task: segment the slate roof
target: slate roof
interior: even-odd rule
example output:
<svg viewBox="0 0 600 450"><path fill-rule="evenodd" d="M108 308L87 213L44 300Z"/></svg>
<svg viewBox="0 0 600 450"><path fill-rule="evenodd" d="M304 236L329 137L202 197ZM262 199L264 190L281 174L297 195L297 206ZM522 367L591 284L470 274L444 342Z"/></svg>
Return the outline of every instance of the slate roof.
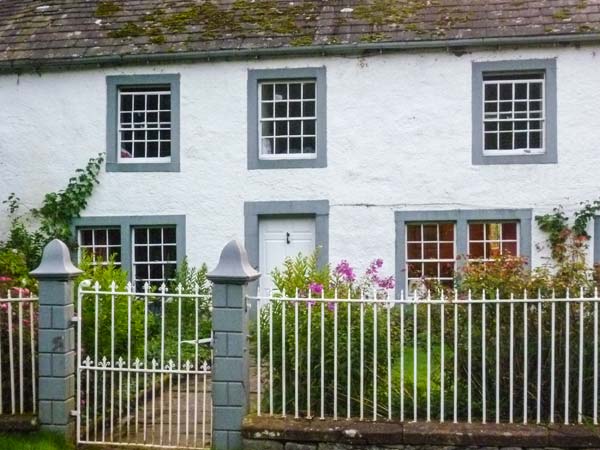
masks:
<svg viewBox="0 0 600 450"><path fill-rule="evenodd" d="M413 47L514 42L596 40L600 34L600 0L186 0L0 0L0 69L34 66L99 62L118 59L164 57L183 57L190 55L248 54L274 52L325 51L352 47L360 49L405 44Z"/></svg>

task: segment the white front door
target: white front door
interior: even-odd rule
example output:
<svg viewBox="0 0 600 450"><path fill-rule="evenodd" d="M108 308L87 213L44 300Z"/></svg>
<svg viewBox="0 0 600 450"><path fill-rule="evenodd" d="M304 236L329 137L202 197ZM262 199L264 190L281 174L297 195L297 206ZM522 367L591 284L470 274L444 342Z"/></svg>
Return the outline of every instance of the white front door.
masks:
<svg viewBox="0 0 600 450"><path fill-rule="evenodd" d="M274 268L281 268L285 258L294 257L301 253L309 256L315 249L315 218L266 218L259 220L259 269L261 273L260 286L260 295L269 295L275 287L270 275Z"/></svg>

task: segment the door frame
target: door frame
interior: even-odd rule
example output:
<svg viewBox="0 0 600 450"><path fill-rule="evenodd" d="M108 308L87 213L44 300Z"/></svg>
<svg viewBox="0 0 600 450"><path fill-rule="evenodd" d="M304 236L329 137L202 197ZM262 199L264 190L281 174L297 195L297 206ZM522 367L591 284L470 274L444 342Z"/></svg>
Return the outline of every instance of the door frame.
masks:
<svg viewBox="0 0 600 450"><path fill-rule="evenodd" d="M252 201L244 203L244 240L250 263L257 270L259 265L259 219L264 218L287 218L310 217L315 219L315 247L319 249L318 263L321 268L329 263L329 200L303 200L301 201ZM256 292L257 283L255 281L250 287L251 292Z"/></svg>

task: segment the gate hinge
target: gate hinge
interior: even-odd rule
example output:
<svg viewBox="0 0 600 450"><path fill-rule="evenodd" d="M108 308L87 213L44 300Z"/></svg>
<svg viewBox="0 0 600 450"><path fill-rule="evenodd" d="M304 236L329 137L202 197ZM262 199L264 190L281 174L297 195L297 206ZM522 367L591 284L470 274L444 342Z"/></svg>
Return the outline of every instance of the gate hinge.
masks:
<svg viewBox="0 0 600 450"><path fill-rule="evenodd" d="M74 323L78 323L80 321L80 317L78 316L74 316L71 318L71 322Z"/></svg>
<svg viewBox="0 0 600 450"><path fill-rule="evenodd" d="M70 413L71 416L75 416L75 417L79 416L79 411L75 410L71 410Z"/></svg>

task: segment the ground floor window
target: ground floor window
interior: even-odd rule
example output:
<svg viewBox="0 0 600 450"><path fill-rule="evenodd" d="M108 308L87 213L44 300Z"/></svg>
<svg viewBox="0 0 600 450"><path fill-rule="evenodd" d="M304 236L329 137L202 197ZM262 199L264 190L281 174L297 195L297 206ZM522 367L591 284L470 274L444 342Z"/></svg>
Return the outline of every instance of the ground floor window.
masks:
<svg viewBox="0 0 600 450"><path fill-rule="evenodd" d="M396 212L396 273L398 289L411 293L425 282L437 283L452 289L458 266L466 260L475 260L488 261L500 255L519 255L529 259L531 251L531 209L494 210L405 211Z"/></svg>
<svg viewBox="0 0 600 450"><path fill-rule="evenodd" d="M93 264L106 264L110 258L127 273L136 290L142 290L146 282L155 287L174 279L178 265L185 257L185 216L112 216L108 217L81 217L73 222L78 244L77 258L80 262L85 254L89 254Z"/></svg>

